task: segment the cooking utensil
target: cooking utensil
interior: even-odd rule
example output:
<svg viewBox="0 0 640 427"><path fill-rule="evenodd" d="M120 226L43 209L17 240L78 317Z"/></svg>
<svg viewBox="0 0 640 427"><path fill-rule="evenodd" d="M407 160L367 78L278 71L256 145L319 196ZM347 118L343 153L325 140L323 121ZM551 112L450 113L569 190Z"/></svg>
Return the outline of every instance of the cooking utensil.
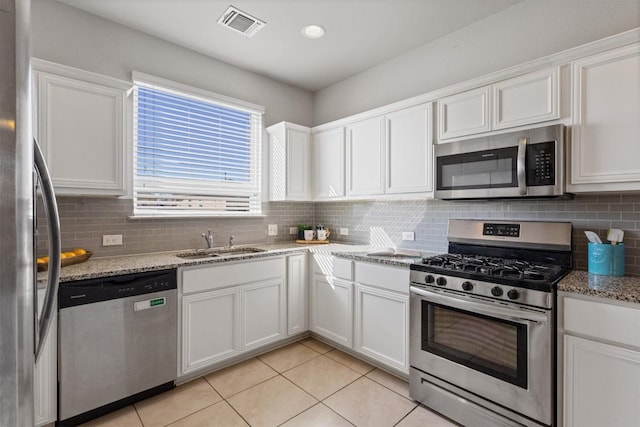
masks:
<svg viewBox="0 0 640 427"><path fill-rule="evenodd" d="M623 240L624 232L619 229L613 228L608 230L607 239L608 240L610 241L612 245L615 245Z"/></svg>
<svg viewBox="0 0 640 427"><path fill-rule="evenodd" d="M601 244L602 242L598 235L594 232L590 231L585 231L585 234L589 242L596 244Z"/></svg>

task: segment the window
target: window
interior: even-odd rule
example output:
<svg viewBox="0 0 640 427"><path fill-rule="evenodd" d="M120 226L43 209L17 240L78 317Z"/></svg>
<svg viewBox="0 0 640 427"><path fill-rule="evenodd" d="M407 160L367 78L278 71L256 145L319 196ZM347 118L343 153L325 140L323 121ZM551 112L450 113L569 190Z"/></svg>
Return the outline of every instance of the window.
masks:
<svg viewBox="0 0 640 427"><path fill-rule="evenodd" d="M263 108L250 104L154 77L134 72L134 216L240 216L257 215L261 214L260 179L260 156Z"/></svg>

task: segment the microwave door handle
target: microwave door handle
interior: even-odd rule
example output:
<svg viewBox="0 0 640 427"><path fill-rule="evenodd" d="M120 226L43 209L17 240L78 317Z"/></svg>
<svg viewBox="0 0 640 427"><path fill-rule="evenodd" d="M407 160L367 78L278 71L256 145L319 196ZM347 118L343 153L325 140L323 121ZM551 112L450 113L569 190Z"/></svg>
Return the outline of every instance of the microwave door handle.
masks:
<svg viewBox="0 0 640 427"><path fill-rule="evenodd" d="M517 163L517 175L519 194L522 195L527 195L526 177L526 173L525 169L526 165L526 150L528 142L527 136L519 138L518 142Z"/></svg>
<svg viewBox="0 0 640 427"><path fill-rule="evenodd" d="M428 301L455 308L500 319L507 320L519 323L527 323L544 324L548 322L548 318L545 314L526 311L526 313L518 310L472 301L465 299L445 295L438 292L434 292L424 289L411 286L410 290L412 293L424 298Z"/></svg>
<svg viewBox="0 0 640 427"><path fill-rule="evenodd" d="M61 245L59 219L53 186L50 175L45 162L44 157L35 139L34 140L34 165L41 184L41 188L43 199L44 210L47 222L49 255L47 288L43 305L42 314L38 322L36 322L36 331L35 356L37 362L42 352L47 334L52 322L54 305L57 298L59 282Z"/></svg>

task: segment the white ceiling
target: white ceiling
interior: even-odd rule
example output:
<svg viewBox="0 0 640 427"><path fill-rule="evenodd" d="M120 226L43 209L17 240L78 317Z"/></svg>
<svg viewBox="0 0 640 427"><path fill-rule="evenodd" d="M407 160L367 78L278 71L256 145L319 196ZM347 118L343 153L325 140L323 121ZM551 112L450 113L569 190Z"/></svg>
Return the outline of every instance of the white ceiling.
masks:
<svg viewBox="0 0 640 427"><path fill-rule="evenodd" d="M507 8L522 0L57 0L64 3L234 65L310 91L319 90ZM217 24L217 20L230 4L266 22L266 26L251 38ZM310 23L320 24L327 29L325 37L318 40L305 39L300 32L302 26Z"/></svg>

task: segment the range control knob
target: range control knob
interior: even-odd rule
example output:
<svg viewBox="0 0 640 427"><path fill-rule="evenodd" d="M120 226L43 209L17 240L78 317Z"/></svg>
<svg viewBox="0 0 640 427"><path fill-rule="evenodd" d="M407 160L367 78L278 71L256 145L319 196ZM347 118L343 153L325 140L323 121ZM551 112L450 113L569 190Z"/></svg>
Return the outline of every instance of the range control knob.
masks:
<svg viewBox="0 0 640 427"><path fill-rule="evenodd" d="M496 297L499 297L503 295L503 291L500 287L496 286L491 289L491 294Z"/></svg>
<svg viewBox="0 0 640 427"><path fill-rule="evenodd" d="M446 286L447 282L445 278L443 277L438 277L436 281L436 284L440 286Z"/></svg>
<svg viewBox="0 0 640 427"><path fill-rule="evenodd" d="M434 276L429 274L425 276L425 283L433 283L435 281Z"/></svg>
<svg viewBox="0 0 640 427"><path fill-rule="evenodd" d="M519 298L520 294L516 289L510 289L507 294L508 298L514 300Z"/></svg>
<svg viewBox="0 0 640 427"><path fill-rule="evenodd" d="M462 289L466 291L470 291L473 290L473 285L471 282L467 281L466 281L462 283Z"/></svg>

